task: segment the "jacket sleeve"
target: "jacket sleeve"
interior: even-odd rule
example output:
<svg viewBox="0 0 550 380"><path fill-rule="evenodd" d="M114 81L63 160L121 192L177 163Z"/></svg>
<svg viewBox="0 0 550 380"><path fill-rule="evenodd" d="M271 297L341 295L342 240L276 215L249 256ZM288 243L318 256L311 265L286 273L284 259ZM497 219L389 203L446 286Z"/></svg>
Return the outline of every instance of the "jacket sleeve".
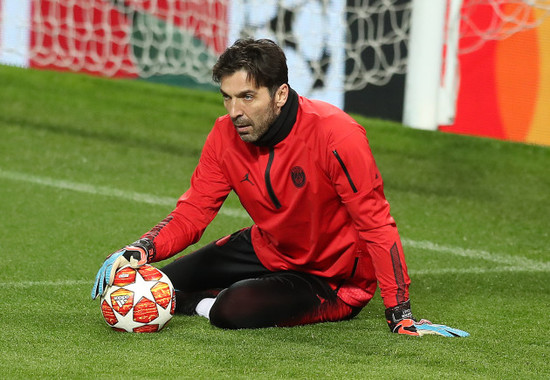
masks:
<svg viewBox="0 0 550 380"><path fill-rule="evenodd" d="M395 222L390 213L390 206L384 195L383 182L373 156L363 128L358 126L351 133L338 139L334 139L330 146L328 154L328 166L334 186L353 221L358 234L360 254L369 254L384 303L386 307L393 307L409 298L408 290L410 282L400 239Z"/></svg>
<svg viewBox="0 0 550 380"><path fill-rule="evenodd" d="M200 239L205 229L214 218L231 190L230 186L220 167L217 153L221 150L217 147L219 140L216 136L216 128L208 136L202 151L199 162L192 175L189 189L180 197L175 208L167 217L148 232L141 237L153 240L156 253L153 261L160 261L168 258L180 252Z"/></svg>

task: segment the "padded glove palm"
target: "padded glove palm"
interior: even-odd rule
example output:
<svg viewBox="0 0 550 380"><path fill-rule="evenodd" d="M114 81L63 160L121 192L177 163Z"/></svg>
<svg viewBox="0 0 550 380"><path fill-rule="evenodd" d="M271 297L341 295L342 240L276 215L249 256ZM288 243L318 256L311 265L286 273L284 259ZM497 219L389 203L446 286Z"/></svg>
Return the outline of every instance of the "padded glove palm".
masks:
<svg viewBox="0 0 550 380"><path fill-rule="evenodd" d="M117 270L122 267L128 265L134 268L137 268L151 261L155 254L154 244L149 239L141 239L113 253L107 257L96 275L95 283L92 289L91 296L94 299L103 294L107 287L112 284Z"/></svg>

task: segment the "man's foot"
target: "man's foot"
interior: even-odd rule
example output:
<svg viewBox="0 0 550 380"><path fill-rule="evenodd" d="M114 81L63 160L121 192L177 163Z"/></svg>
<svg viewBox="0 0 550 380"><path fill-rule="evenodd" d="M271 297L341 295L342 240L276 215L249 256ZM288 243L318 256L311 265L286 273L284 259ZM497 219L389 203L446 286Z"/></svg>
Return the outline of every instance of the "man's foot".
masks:
<svg viewBox="0 0 550 380"><path fill-rule="evenodd" d="M176 290L176 304L175 313L183 315L196 315L196 307L200 301L206 298L216 298L219 293L220 293L221 289L213 289L209 290L194 292L190 292L186 293L181 291Z"/></svg>

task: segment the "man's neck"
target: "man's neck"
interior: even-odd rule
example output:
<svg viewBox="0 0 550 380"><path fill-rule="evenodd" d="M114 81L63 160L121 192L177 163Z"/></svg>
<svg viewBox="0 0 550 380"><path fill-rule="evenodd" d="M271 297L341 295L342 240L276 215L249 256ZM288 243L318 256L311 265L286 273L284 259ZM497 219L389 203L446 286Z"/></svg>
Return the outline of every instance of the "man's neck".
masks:
<svg viewBox="0 0 550 380"><path fill-rule="evenodd" d="M298 108L298 95L294 90L289 87L289 93L287 101L281 109L281 111L277 118L269 128L265 134L260 137L257 141L253 142L254 145L266 147L273 147L282 141L287 137L296 121Z"/></svg>

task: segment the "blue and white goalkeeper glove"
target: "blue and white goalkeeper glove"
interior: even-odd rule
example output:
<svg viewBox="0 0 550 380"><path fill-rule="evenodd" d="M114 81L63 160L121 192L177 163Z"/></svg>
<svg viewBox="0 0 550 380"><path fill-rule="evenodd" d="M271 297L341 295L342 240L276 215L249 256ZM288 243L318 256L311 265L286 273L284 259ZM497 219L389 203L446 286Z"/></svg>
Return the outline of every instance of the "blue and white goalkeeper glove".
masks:
<svg viewBox="0 0 550 380"><path fill-rule="evenodd" d="M141 239L113 253L107 257L96 275L95 283L92 289L91 296L94 299L102 295L108 286L112 284L117 270L122 267L128 265L134 268L137 268L149 262L151 262L155 255L155 247L151 240L147 239Z"/></svg>
<svg viewBox="0 0 550 380"><path fill-rule="evenodd" d="M420 321L416 321L413 316L410 307L410 301L407 301L394 307L386 309L385 314L387 322L391 331L395 333L415 336L432 335L438 335L448 337L466 337L470 335L467 332L441 324L434 324L428 320L422 319Z"/></svg>

